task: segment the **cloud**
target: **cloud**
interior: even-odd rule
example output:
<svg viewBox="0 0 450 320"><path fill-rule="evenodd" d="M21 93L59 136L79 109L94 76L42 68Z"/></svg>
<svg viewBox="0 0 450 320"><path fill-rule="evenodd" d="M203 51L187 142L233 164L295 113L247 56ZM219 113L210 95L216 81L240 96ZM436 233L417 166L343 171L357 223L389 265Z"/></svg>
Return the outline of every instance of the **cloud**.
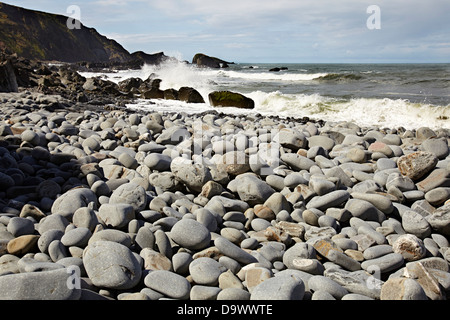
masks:
<svg viewBox="0 0 450 320"><path fill-rule="evenodd" d="M429 59L449 59L448 36L450 32L450 20L448 16L450 1L446 0L339 0L274 0L163 0L76 0L82 11L81 21L123 44L129 50L159 51L163 50L182 51L187 57L200 50L237 61L242 60L262 59L302 61L338 61L349 58L370 60L374 58L395 60L410 59L414 56L414 49ZM73 0L52 1L48 0L16 0L13 4L49 12L64 13ZM377 4L381 10L381 30L369 30L365 24L370 15L366 12L367 6Z"/></svg>

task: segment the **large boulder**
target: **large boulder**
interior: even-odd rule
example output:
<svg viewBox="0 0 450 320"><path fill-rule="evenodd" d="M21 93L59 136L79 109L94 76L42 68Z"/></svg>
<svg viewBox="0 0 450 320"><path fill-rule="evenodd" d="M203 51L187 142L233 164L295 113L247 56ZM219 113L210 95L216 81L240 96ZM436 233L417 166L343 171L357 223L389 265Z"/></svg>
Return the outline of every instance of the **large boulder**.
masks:
<svg viewBox="0 0 450 320"><path fill-rule="evenodd" d="M181 87L178 91L178 99L189 103L205 103L205 102L202 96L198 91L193 88L189 87Z"/></svg>
<svg viewBox="0 0 450 320"><path fill-rule="evenodd" d="M228 62L221 59L215 57L211 57L201 53L198 53L193 57L192 64L196 64L196 65L201 67L218 68L225 68L229 67L229 64L233 64L233 62Z"/></svg>
<svg viewBox="0 0 450 320"><path fill-rule="evenodd" d="M216 91L209 94L209 100L211 105L215 107L234 107L248 109L254 109L255 105L253 100L241 94L233 92L227 91Z"/></svg>

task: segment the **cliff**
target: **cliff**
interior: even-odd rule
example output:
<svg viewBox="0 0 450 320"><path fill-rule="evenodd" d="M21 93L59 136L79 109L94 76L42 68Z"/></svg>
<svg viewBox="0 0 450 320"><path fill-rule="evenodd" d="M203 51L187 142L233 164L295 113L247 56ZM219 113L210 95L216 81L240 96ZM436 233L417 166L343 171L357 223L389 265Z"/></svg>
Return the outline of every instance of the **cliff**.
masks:
<svg viewBox="0 0 450 320"><path fill-rule="evenodd" d="M84 61L102 63L121 63L136 60L136 57L131 54L117 42L100 34L93 28L86 27L82 23L80 29L69 29L67 26L67 16L53 14L26 9L6 4L0 2L0 48L7 48L21 57L34 60L49 61L58 61L71 63Z"/></svg>

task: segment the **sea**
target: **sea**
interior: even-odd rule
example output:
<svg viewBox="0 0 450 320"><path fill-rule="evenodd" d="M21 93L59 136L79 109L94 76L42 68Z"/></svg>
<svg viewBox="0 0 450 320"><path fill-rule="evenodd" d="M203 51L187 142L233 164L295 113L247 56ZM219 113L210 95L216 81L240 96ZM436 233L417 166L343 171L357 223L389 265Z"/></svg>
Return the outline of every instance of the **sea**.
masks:
<svg viewBox="0 0 450 320"><path fill-rule="evenodd" d="M93 73L81 73L86 77L98 76L117 83L127 78L134 77L146 79L151 75L162 80L160 87L163 90L170 88L178 89L184 86L192 87L201 93L206 103L202 104L191 104L179 101L139 99L126 107L135 110L198 113L215 109L209 103L208 94L214 91L227 90L240 93L255 101L255 108L251 110L232 108L220 108L221 112L229 114L253 114L258 113L262 115L300 118L307 117L311 119L335 122L348 121L363 127L402 128L412 130L421 127L450 129L450 64L286 64L236 63L227 68L218 69L202 68L184 62L170 61L157 66L153 65L144 65L140 70L122 70ZM280 71L270 71L278 67Z"/></svg>

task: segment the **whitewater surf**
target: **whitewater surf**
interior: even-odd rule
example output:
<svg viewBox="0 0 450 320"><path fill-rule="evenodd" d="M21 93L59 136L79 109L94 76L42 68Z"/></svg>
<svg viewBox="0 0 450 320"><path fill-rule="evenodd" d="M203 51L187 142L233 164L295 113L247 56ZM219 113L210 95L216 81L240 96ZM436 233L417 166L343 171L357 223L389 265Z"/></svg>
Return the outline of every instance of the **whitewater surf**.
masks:
<svg viewBox="0 0 450 320"><path fill-rule="evenodd" d="M350 121L362 126L401 127L412 129L424 126L432 128L450 128L450 64L283 64L287 69L277 72L269 71L278 64L237 63L226 69L215 69L201 68L185 63L172 61L156 66L147 64L138 70L122 70L110 73L81 73L86 77L100 76L116 83L131 77L138 77L144 80L151 75L162 80L160 85L162 90L172 88L177 90L184 86L194 87L202 95L206 103L202 104L188 104L184 102L172 100L153 100L139 99L135 103L126 105L128 108L141 110L195 113L215 109L208 104L208 93L219 90L227 90L242 93L255 101L255 110L240 110L236 108L220 108L221 112L233 114L259 113L263 115L286 117L308 117L315 120L334 121Z"/></svg>

